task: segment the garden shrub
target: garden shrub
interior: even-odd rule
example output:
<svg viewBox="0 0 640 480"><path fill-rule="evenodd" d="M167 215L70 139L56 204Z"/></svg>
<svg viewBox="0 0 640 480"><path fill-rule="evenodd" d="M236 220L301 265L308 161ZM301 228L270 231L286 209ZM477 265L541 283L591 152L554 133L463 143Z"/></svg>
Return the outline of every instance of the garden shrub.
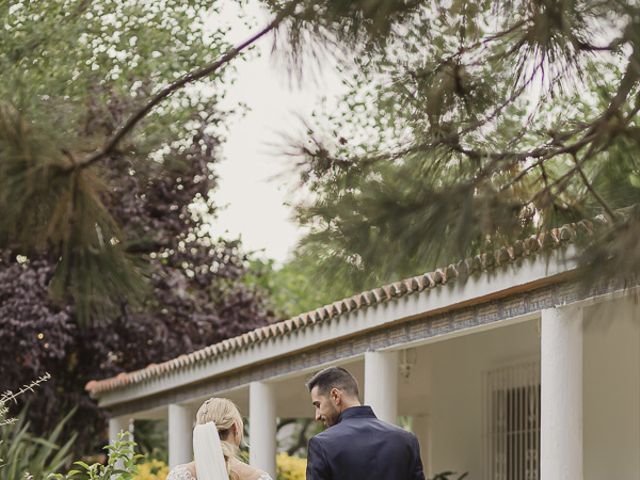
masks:
<svg viewBox="0 0 640 480"><path fill-rule="evenodd" d="M69 462L71 448L75 439L74 434L62 446L58 443L63 429L73 411L61 420L51 433L44 437L39 437L32 434L29 423L26 419L26 409L23 410L15 421L4 425L0 433L0 457L2 461L0 472L0 480L21 480L25 478L25 473L37 479L44 478L62 468Z"/></svg>
<svg viewBox="0 0 640 480"><path fill-rule="evenodd" d="M115 442L104 447L108 452L108 459L106 464L96 463L91 464L81 461L77 461L73 464L75 468L71 470L66 474L53 474L49 476L48 480L134 480L137 471L136 464L141 456L134 453L135 443L131 438L130 432L121 432Z"/></svg>
<svg viewBox="0 0 640 480"><path fill-rule="evenodd" d="M27 478L44 478L64 467L69 461L71 448L75 440L75 434L70 437L67 442L60 446L58 442L62 435L65 425L73 414L73 410L61 420L57 424L50 433L41 437L33 434L27 416L27 407L23 409L17 417L10 417L9 412L9 405L14 404L18 398L28 392L32 392L50 379L50 374L45 374L38 379L22 387L14 392L8 390L0 396L0 480L23 480Z"/></svg>

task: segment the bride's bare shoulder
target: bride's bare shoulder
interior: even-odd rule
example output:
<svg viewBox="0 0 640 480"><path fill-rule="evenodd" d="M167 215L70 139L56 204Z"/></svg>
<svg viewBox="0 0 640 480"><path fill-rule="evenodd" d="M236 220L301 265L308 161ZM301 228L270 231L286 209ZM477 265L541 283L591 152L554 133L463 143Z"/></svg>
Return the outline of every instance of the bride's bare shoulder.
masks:
<svg viewBox="0 0 640 480"><path fill-rule="evenodd" d="M167 476L166 480L195 480L196 476L195 468L195 464L192 462L190 463L178 465L171 470Z"/></svg>

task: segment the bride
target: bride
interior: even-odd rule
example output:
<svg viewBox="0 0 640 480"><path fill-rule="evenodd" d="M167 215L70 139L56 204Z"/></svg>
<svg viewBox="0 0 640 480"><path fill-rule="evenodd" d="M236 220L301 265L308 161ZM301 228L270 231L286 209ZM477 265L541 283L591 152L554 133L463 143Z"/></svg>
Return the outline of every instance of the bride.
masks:
<svg viewBox="0 0 640 480"><path fill-rule="evenodd" d="M211 398L202 404L196 415L196 424L193 434L194 462L179 465L171 470L166 480L273 480L266 472L256 469L239 460L237 455L243 436L243 422L239 411L235 404L228 399L220 398Z"/></svg>

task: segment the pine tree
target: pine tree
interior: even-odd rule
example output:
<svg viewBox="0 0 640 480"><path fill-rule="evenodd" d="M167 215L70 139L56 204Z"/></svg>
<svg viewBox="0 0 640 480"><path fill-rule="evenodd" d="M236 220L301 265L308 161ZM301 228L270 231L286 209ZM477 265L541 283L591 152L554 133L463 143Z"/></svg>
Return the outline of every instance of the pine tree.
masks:
<svg viewBox="0 0 640 480"><path fill-rule="evenodd" d="M311 229L298 250L323 276L328 289L340 284L344 293L416 273L482 250L490 250L564 223L599 217L597 231L580 241L580 260L600 273L633 276L640 265L640 251L635 240L640 232L638 142L640 58L640 10L634 2L553 1L539 0L484 2L446 1L381 1L323 2L315 17L295 22L288 41L302 52L305 39L325 46L340 57L349 92L339 103L339 111L317 112L318 122L309 126L310 136L292 144L292 154L299 156L300 180L313 192L313 200L298 205L299 223Z"/></svg>

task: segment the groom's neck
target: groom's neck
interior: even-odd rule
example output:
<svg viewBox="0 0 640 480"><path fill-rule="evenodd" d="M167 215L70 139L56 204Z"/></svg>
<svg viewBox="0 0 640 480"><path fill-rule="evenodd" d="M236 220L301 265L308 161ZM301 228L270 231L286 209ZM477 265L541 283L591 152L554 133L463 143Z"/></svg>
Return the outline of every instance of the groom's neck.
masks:
<svg viewBox="0 0 640 480"><path fill-rule="evenodd" d="M341 411L345 411L349 408L361 406L361 402L356 398L352 399L343 399Z"/></svg>

